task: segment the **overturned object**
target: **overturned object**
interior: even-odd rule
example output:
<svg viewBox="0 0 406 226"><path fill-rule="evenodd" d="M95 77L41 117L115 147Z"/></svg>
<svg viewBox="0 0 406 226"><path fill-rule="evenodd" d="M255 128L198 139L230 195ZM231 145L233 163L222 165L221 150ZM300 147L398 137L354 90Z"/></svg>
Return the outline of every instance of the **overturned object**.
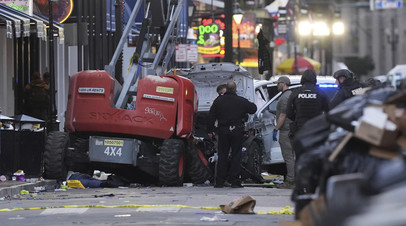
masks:
<svg viewBox="0 0 406 226"><path fill-rule="evenodd" d="M221 210L225 213L228 214L254 214L254 208L256 204L256 200L251 197L252 196L244 196L244 197L237 199L234 200L229 203L224 205L220 205Z"/></svg>

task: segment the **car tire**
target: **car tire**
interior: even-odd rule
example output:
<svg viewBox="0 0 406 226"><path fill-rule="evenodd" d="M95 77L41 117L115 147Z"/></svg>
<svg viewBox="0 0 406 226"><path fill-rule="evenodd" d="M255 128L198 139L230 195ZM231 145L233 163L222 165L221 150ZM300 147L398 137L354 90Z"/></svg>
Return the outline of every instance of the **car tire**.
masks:
<svg viewBox="0 0 406 226"><path fill-rule="evenodd" d="M184 171L184 152L185 146L183 141L179 139L168 139L163 142L160 152L159 165L159 184L165 186L179 186L183 185Z"/></svg>
<svg viewBox="0 0 406 226"><path fill-rule="evenodd" d="M186 171L192 182L192 183L197 184L201 184L209 180L213 177L213 173L210 169L209 163L208 161L201 150L193 144L191 144L187 150L187 154L188 159L187 164L187 171Z"/></svg>
<svg viewBox="0 0 406 226"><path fill-rule="evenodd" d="M47 179L66 180L67 172L67 166L65 162L65 158L69 142L69 134L65 132L56 131L50 132L47 136L45 145L44 156L44 177Z"/></svg>
<svg viewBox="0 0 406 226"><path fill-rule="evenodd" d="M253 141L248 148L247 153L248 157L247 161L247 165L246 167L249 171L255 175L260 177L261 175L262 154L259 144L255 141Z"/></svg>

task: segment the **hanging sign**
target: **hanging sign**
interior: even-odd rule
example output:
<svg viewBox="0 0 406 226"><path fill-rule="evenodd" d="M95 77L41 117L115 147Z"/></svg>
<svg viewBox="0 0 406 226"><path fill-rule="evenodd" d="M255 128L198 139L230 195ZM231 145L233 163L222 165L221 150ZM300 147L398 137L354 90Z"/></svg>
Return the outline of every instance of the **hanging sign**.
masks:
<svg viewBox="0 0 406 226"><path fill-rule="evenodd" d="M175 61L178 62L186 62L187 60L187 44L180 44L176 45L176 54Z"/></svg>
<svg viewBox="0 0 406 226"><path fill-rule="evenodd" d="M197 42L198 46L198 52L204 54L219 54L221 49L221 45L220 43L221 37L223 33L222 29L221 24L225 25L224 24L220 19L216 19L214 22L213 19L204 19L203 18L202 23L199 27L198 32L199 30L199 34Z"/></svg>

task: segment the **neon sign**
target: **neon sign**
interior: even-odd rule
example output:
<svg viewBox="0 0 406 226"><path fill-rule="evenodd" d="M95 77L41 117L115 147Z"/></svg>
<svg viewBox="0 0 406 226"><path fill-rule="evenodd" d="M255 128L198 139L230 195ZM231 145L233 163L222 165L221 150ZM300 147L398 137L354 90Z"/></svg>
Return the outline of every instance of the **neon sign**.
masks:
<svg viewBox="0 0 406 226"><path fill-rule="evenodd" d="M198 48L198 52L204 54L215 55L220 54L221 48L221 39L223 35L223 30L225 26L224 22L219 19L204 19L203 18L202 23L198 28L199 32L198 41L197 39Z"/></svg>

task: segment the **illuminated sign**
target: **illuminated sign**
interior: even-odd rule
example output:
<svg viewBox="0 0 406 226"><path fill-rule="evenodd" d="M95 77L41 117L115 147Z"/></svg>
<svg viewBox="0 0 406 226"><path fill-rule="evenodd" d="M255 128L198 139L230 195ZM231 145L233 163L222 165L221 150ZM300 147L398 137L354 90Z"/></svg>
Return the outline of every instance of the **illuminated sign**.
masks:
<svg viewBox="0 0 406 226"><path fill-rule="evenodd" d="M213 22L213 19L203 19L201 24L198 28L199 34L197 42L198 46L198 52L203 54L216 55L221 53L222 47L221 40L224 39L223 35L223 31L225 27L225 25L223 21L219 19L215 19Z"/></svg>
<svg viewBox="0 0 406 226"><path fill-rule="evenodd" d="M247 13L245 13L243 18L240 25L239 24L240 34L240 47L243 48L253 48L254 46L254 41L256 38L257 33L255 29L256 25L255 19L255 15ZM233 38L233 42L232 44L234 48L238 46L238 27L234 20L233 22L232 31L233 35L232 40Z"/></svg>

